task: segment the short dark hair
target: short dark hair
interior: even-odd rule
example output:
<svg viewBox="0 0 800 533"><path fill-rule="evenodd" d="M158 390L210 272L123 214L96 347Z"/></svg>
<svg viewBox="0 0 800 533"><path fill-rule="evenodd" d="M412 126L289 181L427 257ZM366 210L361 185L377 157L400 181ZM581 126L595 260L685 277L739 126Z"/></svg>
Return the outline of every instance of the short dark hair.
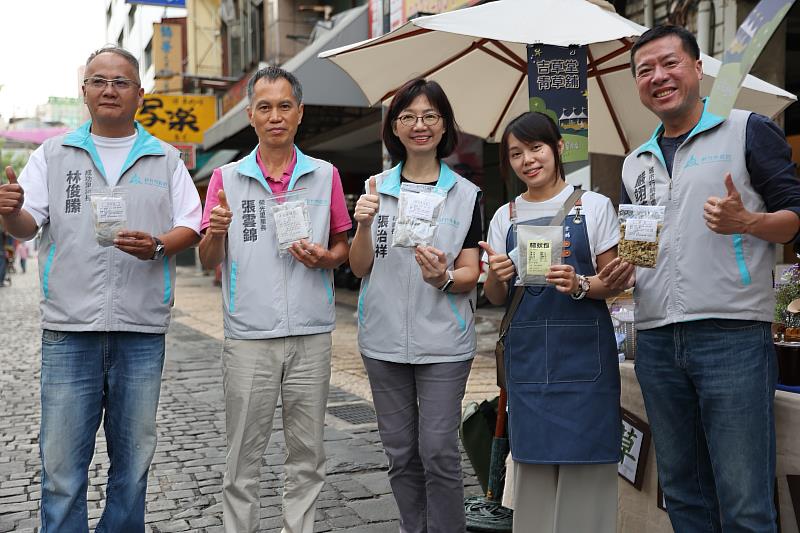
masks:
<svg viewBox="0 0 800 533"><path fill-rule="evenodd" d="M635 56L639 48L652 41L673 35L681 39L684 51L690 55L697 61L700 57L700 50L695 36L684 27L670 24L656 26L648 30L639 37L630 50L630 62L631 70L634 76L636 75Z"/></svg>
<svg viewBox="0 0 800 533"><path fill-rule="evenodd" d="M247 93L248 101L251 101L254 94L254 88L256 83L261 79L266 79L270 82L274 82L279 79L284 79L290 84L293 95L298 105L302 103L303 92L301 83L292 73L276 66L268 66L258 70L249 80L247 86Z"/></svg>
<svg viewBox="0 0 800 533"><path fill-rule="evenodd" d="M130 64L134 67L137 79L135 81L140 82L140 75L139 71L140 67L139 62L135 56L125 49L116 45L106 45L96 50L90 54L86 61L85 66L87 66L98 56L104 53L112 53L122 57Z"/></svg>
<svg viewBox="0 0 800 533"><path fill-rule="evenodd" d="M509 158L509 143L508 139L511 134L524 143L529 144L536 142L541 142L547 144L553 152L560 178L565 180L565 173L559 146L562 136L557 126L550 116L540 112L525 112L514 119L507 125L502 136L500 146L500 165L502 173L506 178L514 175Z"/></svg>
<svg viewBox="0 0 800 533"><path fill-rule="evenodd" d="M408 107L414 99L421 95L425 96L442 117L445 128L444 134L437 147L437 158L441 159L450 155L455 149L459 140L459 131L450 102L438 82L417 78L409 81L397 90L386 114L382 128L382 139L388 151L395 160L405 160L407 156L405 147L393 131L392 125L402 111Z"/></svg>

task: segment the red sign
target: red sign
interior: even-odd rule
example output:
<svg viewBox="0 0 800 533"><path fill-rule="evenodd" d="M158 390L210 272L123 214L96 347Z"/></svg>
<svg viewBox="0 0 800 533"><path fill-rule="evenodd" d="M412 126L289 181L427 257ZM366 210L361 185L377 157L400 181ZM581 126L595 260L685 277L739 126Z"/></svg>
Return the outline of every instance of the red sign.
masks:
<svg viewBox="0 0 800 533"><path fill-rule="evenodd" d="M180 151L181 158L188 170L193 170L196 166L196 144L184 144L172 143L172 147L173 146Z"/></svg>

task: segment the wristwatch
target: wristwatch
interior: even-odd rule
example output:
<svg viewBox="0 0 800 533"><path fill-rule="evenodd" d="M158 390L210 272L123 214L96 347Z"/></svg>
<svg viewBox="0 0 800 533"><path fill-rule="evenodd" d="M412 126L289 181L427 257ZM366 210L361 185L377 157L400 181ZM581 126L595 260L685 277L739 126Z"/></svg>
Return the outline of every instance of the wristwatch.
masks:
<svg viewBox="0 0 800 533"><path fill-rule="evenodd" d="M590 289L590 283L589 279L585 276L581 275L577 275L578 283L578 290L570 295L575 300L580 300L584 298Z"/></svg>
<svg viewBox="0 0 800 533"><path fill-rule="evenodd" d="M165 247L163 242L157 237L153 236L154 241L156 246L153 255L150 259L153 260L158 260L162 259L165 255Z"/></svg>
<svg viewBox="0 0 800 533"><path fill-rule="evenodd" d="M454 273L450 270L445 271L447 275L447 279L443 285L438 289L447 294L454 283Z"/></svg>

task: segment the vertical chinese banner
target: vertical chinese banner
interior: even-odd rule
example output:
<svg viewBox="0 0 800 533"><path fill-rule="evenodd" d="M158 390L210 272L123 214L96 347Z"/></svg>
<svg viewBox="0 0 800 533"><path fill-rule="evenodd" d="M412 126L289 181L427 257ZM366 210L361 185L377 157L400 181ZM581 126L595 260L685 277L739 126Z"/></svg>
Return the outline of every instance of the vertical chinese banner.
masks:
<svg viewBox="0 0 800 533"><path fill-rule="evenodd" d="M369 37L374 38L383 34L383 0L369 0L368 5Z"/></svg>
<svg viewBox="0 0 800 533"><path fill-rule="evenodd" d="M744 80L773 34L786 16L795 0L761 0L749 14L739 27L733 40L725 50L721 67L710 92L707 108L708 112L724 118L728 117Z"/></svg>
<svg viewBox="0 0 800 533"><path fill-rule="evenodd" d="M404 10L404 0L389 0L390 32L400 27L406 22Z"/></svg>
<svg viewBox="0 0 800 533"><path fill-rule="evenodd" d="M587 56L585 47L564 47L536 44L527 47L528 57L529 105L531 111L543 112L552 118L559 128L565 143L562 162L584 161L588 159L588 137L589 133L588 100Z"/></svg>
<svg viewBox="0 0 800 533"><path fill-rule="evenodd" d="M152 55L156 79L154 89L156 93L182 92L183 79L182 75L183 69L182 60L183 56L182 33L182 27L177 24L171 24L153 23Z"/></svg>

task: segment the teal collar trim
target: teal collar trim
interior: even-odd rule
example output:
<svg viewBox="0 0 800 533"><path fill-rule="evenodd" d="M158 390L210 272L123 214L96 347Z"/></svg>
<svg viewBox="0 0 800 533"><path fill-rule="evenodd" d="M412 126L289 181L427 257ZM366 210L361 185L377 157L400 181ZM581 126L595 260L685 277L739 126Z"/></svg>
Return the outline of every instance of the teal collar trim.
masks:
<svg viewBox="0 0 800 533"><path fill-rule="evenodd" d="M292 173L288 187L288 190L293 190L299 178L316 170L319 168L319 164L314 161L303 153L295 145L296 163Z"/></svg>
<svg viewBox="0 0 800 533"><path fill-rule="evenodd" d="M258 148L258 144L252 151L237 164L237 172L242 175L250 177L256 180L271 194L273 193L272 189L269 186L257 162L256 156Z"/></svg>
<svg viewBox="0 0 800 533"><path fill-rule="evenodd" d="M121 170L120 176L134 165L138 159L147 156L164 156L165 152L159 141L142 127L139 122L134 122L137 137L131 150ZM84 150L89 154L98 170L105 179L107 174L91 137L91 119L73 131L67 134L62 141L62 145L75 147Z"/></svg>
<svg viewBox="0 0 800 533"><path fill-rule="evenodd" d="M686 140L688 140L699 134L709 130L724 122L724 118L707 111L708 98L703 98L704 104L703 112L699 121L691 131ZM650 153L656 156L661 161L662 165L666 166L663 155L658 143L658 139L664 130L663 124L659 124L654 131L650 138L634 152L636 157L644 153Z"/></svg>
<svg viewBox="0 0 800 533"><path fill-rule="evenodd" d="M401 178L403 164L402 162L397 165L386 172L378 188L379 193L399 198ZM440 160L440 171L436 186L444 189L449 192L457 182L458 176L447 164Z"/></svg>
<svg viewBox="0 0 800 533"><path fill-rule="evenodd" d="M257 162L256 156L258 148L258 144L251 153L241 160L237 166L237 171L241 174L255 179L271 194L273 193ZM296 162L287 190L293 190L299 178L316 170L319 166L316 162L301 152L297 146L294 146L296 157Z"/></svg>

